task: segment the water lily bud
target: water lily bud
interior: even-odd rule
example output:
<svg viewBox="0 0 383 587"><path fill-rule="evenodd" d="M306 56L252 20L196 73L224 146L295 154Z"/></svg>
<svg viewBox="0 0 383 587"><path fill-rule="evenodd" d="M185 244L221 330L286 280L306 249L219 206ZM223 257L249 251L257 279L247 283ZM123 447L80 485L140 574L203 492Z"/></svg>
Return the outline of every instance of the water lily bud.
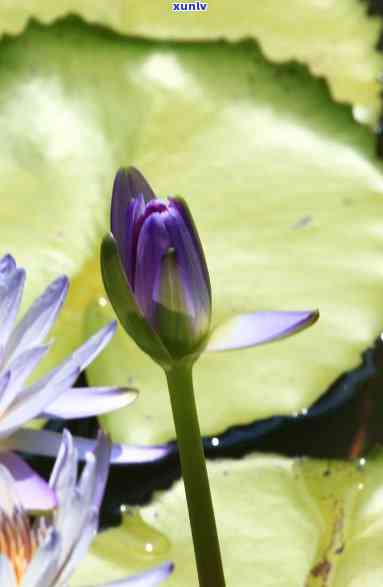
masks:
<svg viewBox="0 0 383 587"><path fill-rule="evenodd" d="M206 342L210 327L211 315L211 290L209 276L203 250L193 220L185 202L179 198L158 199L138 170L132 167L118 171L114 184L111 211L111 229L126 282L129 293L125 301L119 294L117 301L116 287L112 283L115 279L107 265L107 248L110 255L113 247L111 237L105 242L102 257L103 276L106 288L117 313L126 329L143 349L157 359L165 353L172 359L179 359L200 352ZM150 329L144 327L141 318L145 320ZM129 304L129 310L122 308L124 304Z"/></svg>

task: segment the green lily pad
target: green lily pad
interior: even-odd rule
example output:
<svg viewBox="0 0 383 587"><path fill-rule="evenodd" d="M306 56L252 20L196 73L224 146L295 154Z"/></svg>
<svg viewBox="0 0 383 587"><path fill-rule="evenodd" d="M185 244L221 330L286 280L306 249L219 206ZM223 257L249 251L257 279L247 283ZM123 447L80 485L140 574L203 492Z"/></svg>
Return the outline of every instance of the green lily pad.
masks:
<svg viewBox="0 0 383 587"><path fill-rule="evenodd" d="M232 46L221 44L180 45L130 41L71 21L45 29L33 26L20 38L2 42L0 57L0 120L5 148L0 159L2 181L0 250L11 250L30 272L26 303L53 277L64 270L72 279L71 294L55 332L61 335L50 356L51 362L59 359L113 315L105 301L99 271L98 253L102 235L108 230L109 196L115 169L126 162L139 166L159 193L178 193L186 197L199 228L211 273L216 323L234 313L268 309L295 310L320 307L321 319L313 328L290 339L258 349L203 356L195 368L197 396L203 433L212 435L234 425L277 414L291 414L311 405L342 372L358 365L361 354L382 328L381 229L383 170L374 155L374 137L353 121L350 110L333 103L323 83L312 79L301 67L269 65L251 43ZM115 439L134 443L166 441L175 436L164 378L159 369L121 332L88 372L91 384L134 383L143 391L135 405L103 419Z"/></svg>
<svg viewBox="0 0 383 587"><path fill-rule="evenodd" d="M258 42L267 58L278 63L294 60L307 65L313 75L327 79L333 97L338 101L352 104L355 116L358 120L375 125L380 109L380 86L378 78L383 69L383 56L375 50L382 27L380 18L367 16L367 5L359 0L292 0L282 3L278 0L263 2L243 0L238 4L233 4L232 0L209 0L207 11L175 14L171 10L172 2L129 0L115 0L112 11L107 0L68 0L58 3L53 3L46 0L32 0L27 3L0 2L0 33L20 34L31 16L44 23L49 23L68 14L77 14L89 22L104 25L124 34L162 40L193 41L225 39L231 42L252 38Z"/></svg>
<svg viewBox="0 0 383 587"><path fill-rule="evenodd" d="M383 458L381 454L367 463L363 460L356 463L325 462L256 455L239 461L225 461L209 463L209 471L228 587L264 586L273 587L319 586L334 587L378 587L383 582L383 563L381 554L383 546ZM103 580L112 580L136 571L139 563L144 568L167 559L175 562L175 571L166 584L170 587L183 586L198 587L183 484L178 481L169 491L158 494L151 503L138 513L125 515L122 526L98 535L87 558L75 578L74 586L89 584L93 572Z"/></svg>

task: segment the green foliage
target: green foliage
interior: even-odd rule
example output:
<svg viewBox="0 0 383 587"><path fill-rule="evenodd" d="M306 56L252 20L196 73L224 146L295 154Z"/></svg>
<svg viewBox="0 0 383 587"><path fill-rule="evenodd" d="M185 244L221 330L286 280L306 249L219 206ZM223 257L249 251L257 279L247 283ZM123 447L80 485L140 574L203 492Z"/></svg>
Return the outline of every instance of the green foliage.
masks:
<svg viewBox="0 0 383 587"><path fill-rule="evenodd" d="M22 31L30 17L47 24L67 14L77 14L89 22L104 25L122 34L161 40L193 41L225 39L232 42L251 38L259 43L267 59L280 63L295 60L306 65L313 75L327 79L333 96L337 101L349 103L354 107L354 114L357 119L375 125L379 111L379 84L378 79L383 67L383 59L375 50L381 28L379 18L367 18L366 4L358 0L292 0L288 2L243 0L235 3L230 0L210 0L207 13L172 14L170 2L160 2L156 0L114 0L112 9L108 0L67 0L57 3L46 0L31 0L26 3L0 2L0 32L15 34Z"/></svg>
<svg viewBox="0 0 383 587"><path fill-rule="evenodd" d="M352 586L377 587L383 582L383 564L381 554L383 546L383 480L382 453L366 463L345 463L287 459L275 456L255 455L239 461L210 462L209 469L228 587L251 587L258 585L273 587L319 586L338 587ZM198 587L183 485L178 481L169 491L157 495L150 505L143 508L140 513L125 515L123 525L100 534L97 538L90 554L79 570L72 586L77 587L88 584L95 574L102 580L116 579L127 573L135 572L139 564L146 568L167 559L175 561L175 572L168 582L169 587Z"/></svg>
<svg viewBox="0 0 383 587"><path fill-rule="evenodd" d="M61 337L49 359L57 361L114 314L107 308L94 311L94 304L104 295L98 265L99 242L108 228L109 196L114 173L121 164L136 163L161 194L182 194L187 198L202 239L211 271L215 322L238 311L321 308L321 320L314 328L298 337L258 349L202 357L196 369L198 401L204 433L215 434L230 426L273 415L294 413L310 405L342 372L359 364L360 354L380 331L382 290L380 271L382 236L379 226L383 180L380 163L373 157L374 138L354 122L348 110L332 103L323 84L313 80L301 69L267 64L252 44L170 45L127 40L71 22L44 29L33 27L19 39L3 42L0 58L0 124L5 145L0 162L2 176L0 210L2 219L1 250L10 250L30 271L26 303L53 277L64 271L72 278L71 293L56 331ZM92 384L133 382L143 391L135 406L105 418L105 424L117 439L135 443L164 441L174 436L164 378L147 357L121 333L88 372ZM88 319L84 322L84 309L89 305Z"/></svg>

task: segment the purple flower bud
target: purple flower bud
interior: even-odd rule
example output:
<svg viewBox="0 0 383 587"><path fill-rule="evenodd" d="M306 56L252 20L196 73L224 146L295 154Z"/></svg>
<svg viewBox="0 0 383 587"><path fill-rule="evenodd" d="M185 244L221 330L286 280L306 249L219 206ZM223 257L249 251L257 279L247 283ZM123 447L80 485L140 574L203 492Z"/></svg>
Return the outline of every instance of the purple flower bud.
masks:
<svg viewBox="0 0 383 587"><path fill-rule="evenodd" d="M119 170L116 176L113 189L111 213L111 230L116 241L123 268L136 302L142 314L159 337L171 356L179 358L193 353L202 346L209 332L211 317L211 292L209 274L200 240L186 203L179 198L158 199L138 170L131 168Z"/></svg>

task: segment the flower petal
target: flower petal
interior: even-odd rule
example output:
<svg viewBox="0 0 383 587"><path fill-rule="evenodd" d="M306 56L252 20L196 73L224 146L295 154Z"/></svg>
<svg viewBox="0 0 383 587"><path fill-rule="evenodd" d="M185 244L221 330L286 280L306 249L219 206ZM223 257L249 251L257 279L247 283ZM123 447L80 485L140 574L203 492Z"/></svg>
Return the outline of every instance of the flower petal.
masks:
<svg viewBox="0 0 383 587"><path fill-rule="evenodd" d="M210 280L207 264L203 248L196 225L186 202L183 198L177 197L169 198L170 206L175 208L181 216L194 243L195 249L199 256L199 260L202 268L210 299L210 304L212 300L212 296Z"/></svg>
<svg viewBox="0 0 383 587"><path fill-rule="evenodd" d="M137 247L137 251L136 270L134 280L134 290L135 298L144 316L152 323L155 306L153 298L153 292L157 277L161 264L162 258L171 246L169 235L164 223L164 216L169 215L166 213L162 214L157 211L148 217L143 224L140 232Z"/></svg>
<svg viewBox="0 0 383 587"><path fill-rule="evenodd" d="M141 213L143 213L145 206L145 202L155 198L154 193L140 172L134 167L122 168L116 174L113 186L111 209L111 230L116 240L123 265L125 268L129 268L129 258L131 255L133 244L137 236L133 234L134 225ZM127 277L131 284L131 276L128 270Z"/></svg>
<svg viewBox="0 0 383 587"><path fill-rule="evenodd" d="M55 466L49 483L58 496L59 506L55 516L55 525L62 539L60 562L55 584L66 585L69 578L78 562L83 558L97 529L99 509L107 480L110 457L110 442L102 432L98 435L95 451L86 455L86 463L77 486L76 483L77 455L71 435L64 430L63 440Z"/></svg>
<svg viewBox="0 0 383 587"><path fill-rule="evenodd" d="M119 252L126 275L127 279L133 289L136 261L136 253L139 231L144 218L145 206L145 202L142 195L131 201L127 209L125 225L125 240L118 242Z"/></svg>
<svg viewBox="0 0 383 587"><path fill-rule="evenodd" d="M72 548L68 554L64 549L65 564L60 570L57 579L59 579L59 585L68 586L68 580L75 570L78 565L85 557L94 538L97 533L98 526L99 510L93 510L88 513L86 523L80 531L78 535L68 535L68 531L62 533L64 540L66 539L72 542Z"/></svg>
<svg viewBox="0 0 383 587"><path fill-rule="evenodd" d="M8 254L7 254L0 258L0 277L4 277L15 269L16 269L16 262L12 255Z"/></svg>
<svg viewBox="0 0 383 587"><path fill-rule="evenodd" d="M10 472L15 482L19 497L24 508L29 511L44 511L54 509L57 505L57 500L54 491L50 488L49 484L30 468L28 464L22 460L19 456L11 452L0 452L0 463L6 467Z"/></svg>
<svg viewBox="0 0 383 587"><path fill-rule="evenodd" d="M51 528L48 531L44 541L39 547L33 557L20 584L20 587L52 587L55 583L54 581L56 577L60 554L61 546L61 540L59 535L55 529Z"/></svg>
<svg viewBox="0 0 383 587"><path fill-rule="evenodd" d="M17 326L11 336L6 348L6 355L8 358L15 353L18 355L33 346L38 346L43 342L55 320L61 308L66 296L68 289L68 281L67 277L63 276L57 279L49 285L40 297L36 299Z"/></svg>
<svg viewBox="0 0 383 587"><path fill-rule="evenodd" d="M8 368L11 373L11 386L16 389L16 393L18 392L40 361L47 353L51 345L47 344L31 348L23 352L14 359L8 366ZM0 405L0 412L5 410L5 406Z"/></svg>
<svg viewBox="0 0 383 587"><path fill-rule="evenodd" d="M49 405L53 403L62 393L69 390L82 370L97 356L109 341L115 330L117 322L113 321L93 336L70 356L62 362L59 366L44 377L18 394L16 400L10 407L9 411L3 417L0 423L0 437L10 434L17 427L29 420L43 413Z"/></svg>
<svg viewBox="0 0 383 587"><path fill-rule="evenodd" d="M6 446L15 450L20 450L30 454L46 456L57 456L60 447L62 436L58 433L46 430L19 429L13 435L6 439ZM112 444L111 459L111 463L118 464L135 464L155 462L164 458L173 451L171 444L151 446ZM94 450L97 441L80 437L74 437L73 441L78 453L78 458L84 460L87 453Z"/></svg>
<svg viewBox="0 0 383 587"><path fill-rule="evenodd" d="M17 587L16 577L15 576L12 565L7 557L1 554L0 555L0 585L6 587Z"/></svg>
<svg viewBox="0 0 383 587"><path fill-rule="evenodd" d="M11 372L8 370L0 375L0 406L4 399L8 394L9 386L8 388L11 377Z"/></svg>
<svg viewBox="0 0 383 587"><path fill-rule="evenodd" d="M17 587L16 577L11 564L8 558L2 554L0 554L0 585L4 585L4 587Z"/></svg>
<svg viewBox="0 0 383 587"><path fill-rule="evenodd" d="M98 434L97 442L95 450L95 459L97 464L96 471L95 491L94 491L92 503L93 508L98 512L101 506L102 499L103 499L107 481L111 456L111 443L108 437L101 431ZM81 480L80 487L84 484L83 478ZM84 471L82 476L84 477Z"/></svg>
<svg viewBox="0 0 383 587"><path fill-rule="evenodd" d="M175 567L171 562L167 562L162 565L140 574L124 579L115 581L102 585L102 587L153 587L169 577Z"/></svg>
<svg viewBox="0 0 383 587"><path fill-rule="evenodd" d="M16 269L5 276L5 279L0 281L0 345L4 346L13 328L16 317L20 306L25 280L25 271L22 269Z"/></svg>
<svg viewBox="0 0 383 587"><path fill-rule="evenodd" d="M74 382L80 374L80 370L76 365L76 364L63 365L62 368L52 372L42 379L27 388L21 393L18 394L15 400L10 406L8 410L2 416L0 423L0 437L4 437L9 435L16 429L28 421L36 417L43 412L47 405L49 405L62 393L72 386Z"/></svg>
<svg viewBox="0 0 383 587"><path fill-rule="evenodd" d="M77 364L81 371L85 369L101 352L109 342L115 333L117 326L117 322L114 320L101 329L80 347L74 351L74 353L66 360L72 360Z"/></svg>
<svg viewBox="0 0 383 587"><path fill-rule="evenodd" d="M94 388L88 387L83 388L77 387L69 389L52 402L44 411L40 417L69 419L89 417L113 411L119 409L128 405L134 401L139 393L135 390L126 388L126 389L103 387Z"/></svg>
<svg viewBox="0 0 383 587"><path fill-rule="evenodd" d="M209 277L206 267L206 263L201 262L202 249L198 245L194 234L190 233L188 225L184 222L184 217L173 203L169 207L169 214L164 215L165 225L170 236L171 245L176 251L178 268L183 285L188 312L192 316L198 318L202 317L203 321L210 322L211 310L211 290Z"/></svg>
<svg viewBox="0 0 383 587"><path fill-rule="evenodd" d="M284 338L296 333L308 327L318 320L319 316L319 312L315 310L313 311L276 312L270 311L260 311L253 314L241 314L236 316L219 326L213 331L206 350L210 352L239 349L256 346Z"/></svg>
<svg viewBox="0 0 383 587"><path fill-rule="evenodd" d="M120 235L123 240L126 227L126 213L131 200L142 195L146 203L155 198L155 194L146 180L140 172L135 167L131 166L127 168L120 168L116 174L113 186L111 208L111 230L117 241Z"/></svg>

